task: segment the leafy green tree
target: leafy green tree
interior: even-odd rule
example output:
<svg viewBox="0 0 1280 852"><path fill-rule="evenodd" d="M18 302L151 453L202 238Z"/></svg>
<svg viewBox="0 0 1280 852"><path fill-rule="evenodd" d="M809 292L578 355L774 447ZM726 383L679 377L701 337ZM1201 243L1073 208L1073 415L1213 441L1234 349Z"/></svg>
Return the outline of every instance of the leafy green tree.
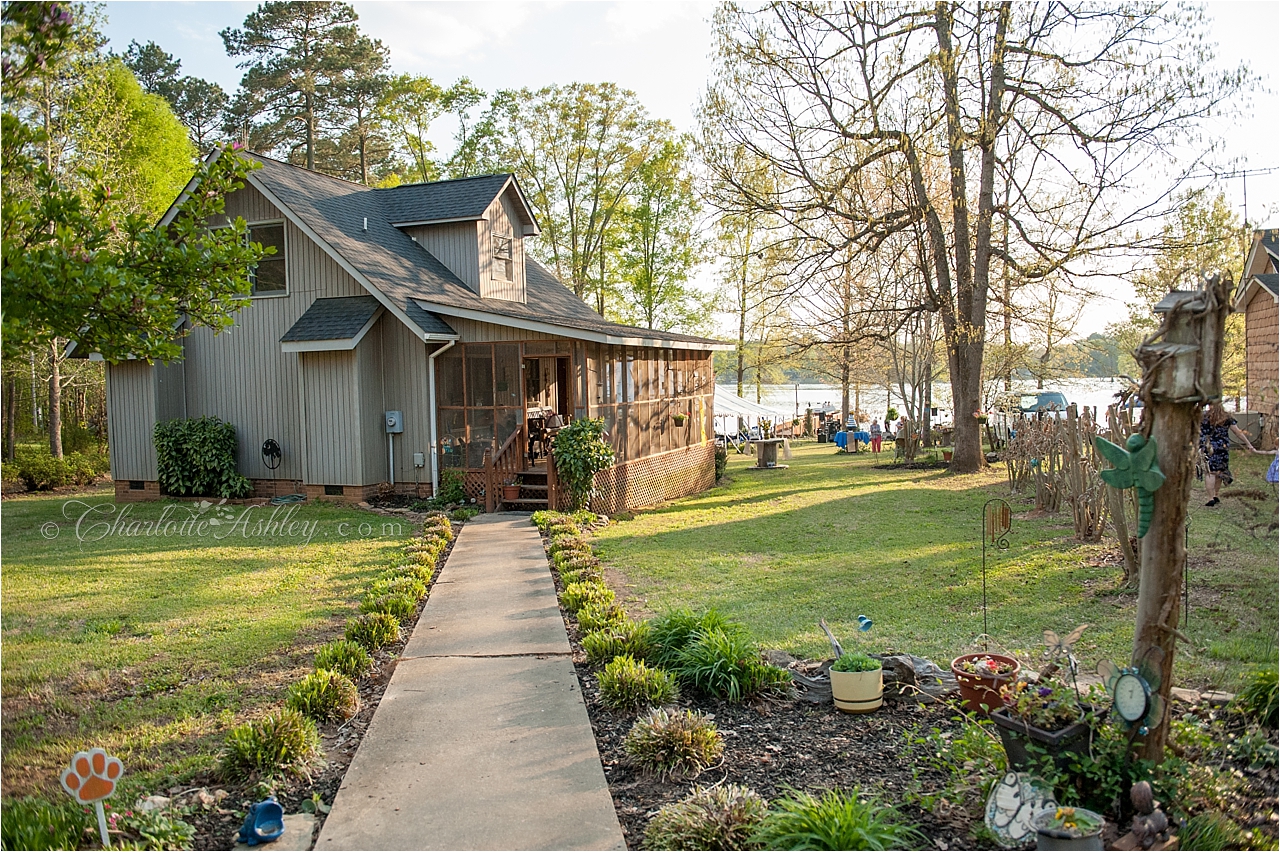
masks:
<svg viewBox="0 0 1280 852"><path fill-rule="evenodd" d="M347 62L336 80L333 119L340 131L339 149L354 154L356 168L352 177L365 185L369 185L371 169L385 166L391 157L391 148L380 108L389 86L388 65L388 52L381 42L360 36L347 53Z"/></svg>
<svg viewBox="0 0 1280 852"><path fill-rule="evenodd" d="M143 46L132 40L123 57L123 61L132 71L145 92L162 96L168 101L174 113L186 127L193 142L202 154L207 154L217 141L220 129L224 122L229 99L223 89L216 83L192 76L179 76L182 63L151 40Z"/></svg>
<svg viewBox="0 0 1280 852"><path fill-rule="evenodd" d="M171 174L173 158L148 166L144 161L149 142L136 133L168 134L155 145L173 148L172 114L166 131L162 98L143 95L129 72L116 59L91 66L103 71L92 90L111 108L122 110L127 136L116 160L86 146L86 169L77 168L81 147L56 145L48 127L74 127L69 115L58 125L52 111L35 109L70 63L91 60L74 52L80 35L72 9L57 3L13 3L3 6L5 104L0 145L0 193L2 197L0 271L5 303L0 328L5 359L44 349L59 355L59 341L70 341L111 361L134 357L166 360L180 356L180 322L220 329L232 324L234 312L247 303L250 269L263 255L262 246L247 243L243 221L210 230L206 223L222 215L224 194L240 186L251 164L229 151L208 159L195 170L200 190L183 196L159 229L151 212L160 174ZM56 366L50 384L50 432L55 455L60 452ZM125 180L122 190L103 177L110 174ZM190 144L182 131L181 150L190 154Z"/></svg>
<svg viewBox="0 0 1280 852"><path fill-rule="evenodd" d="M643 163L621 218L623 316L631 323L649 328L689 331L705 327L708 319L707 305L699 292L687 285L691 271L701 259L702 248L697 219L701 212L688 163L688 139L668 139L656 147L651 157Z"/></svg>
<svg viewBox="0 0 1280 852"><path fill-rule="evenodd" d="M485 97L485 93L464 76L445 89L426 76L404 74L391 79L384 92L380 107L380 115L401 155L408 159L404 178L410 181L436 181L446 174L452 178L472 176L501 170L501 166L491 160L482 161L482 146L490 137L490 124L481 123L479 136L476 125L470 125L470 113ZM456 151L445 162L438 157L436 147L429 137L433 125L445 115L453 115L459 122Z"/></svg>
<svg viewBox="0 0 1280 852"><path fill-rule="evenodd" d="M300 151L303 166L315 170L323 122L336 107L341 77L355 55L364 48L356 24L358 16L350 4L333 2L289 2L265 2L247 16L241 29L226 28L220 34L229 57L246 57L239 67L246 69L241 85L244 93L235 106L236 121L251 125L250 148L265 153L281 149L291 153Z"/></svg>
<svg viewBox="0 0 1280 852"><path fill-rule="evenodd" d="M634 93L610 83L592 84L575 83L536 90L505 90L495 93L485 122L487 133L480 160L515 172L539 217L542 235L530 251L547 263L578 297L595 294L597 310L604 314L607 283L606 245L613 239L618 217L655 145L671 135L671 125L651 119Z"/></svg>

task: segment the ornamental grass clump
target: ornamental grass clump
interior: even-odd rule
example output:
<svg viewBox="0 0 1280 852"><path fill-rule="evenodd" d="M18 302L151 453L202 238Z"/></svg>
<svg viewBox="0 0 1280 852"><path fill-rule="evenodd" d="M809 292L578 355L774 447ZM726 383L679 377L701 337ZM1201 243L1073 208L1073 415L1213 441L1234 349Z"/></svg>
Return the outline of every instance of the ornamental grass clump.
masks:
<svg viewBox="0 0 1280 852"><path fill-rule="evenodd" d="M655 850L747 850L759 848L750 839L768 812L768 803L753 790L741 785L729 784L712 788L696 787L681 801L662 807L646 826L644 833L644 848Z"/></svg>
<svg viewBox="0 0 1280 852"><path fill-rule="evenodd" d="M32 797L5 800L0 820L0 847L7 850L72 849L79 848L91 823L91 818L79 805L62 796L54 802Z"/></svg>
<svg viewBox="0 0 1280 852"><path fill-rule="evenodd" d="M731 626L730 630L716 629L694 634L692 640L677 654L674 670L680 683L701 694L735 703L764 694L782 694L788 689L791 681L789 673L760 661L756 644L746 633Z"/></svg>
<svg viewBox="0 0 1280 852"><path fill-rule="evenodd" d="M389 613L373 612L348 620L345 631L345 638L360 645L372 653L392 645L399 640L401 633L400 621Z"/></svg>
<svg viewBox="0 0 1280 852"><path fill-rule="evenodd" d="M272 778L283 775L309 779L311 767L317 762L320 755L319 737L315 722L295 710L285 709L253 722L246 723L235 728L228 734L220 763L222 772L229 781L237 782L260 778Z"/></svg>
<svg viewBox="0 0 1280 852"><path fill-rule="evenodd" d="M600 562L595 556L579 552L561 552L552 557L552 562L558 572L563 573L567 571L580 570L587 568L600 568Z"/></svg>
<svg viewBox="0 0 1280 852"><path fill-rule="evenodd" d="M418 600L408 595L397 594L374 595L369 593L362 601L360 606L361 612L368 614L384 613L393 617L402 625L412 619L417 612Z"/></svg>
<svg viewBox="0 0 1280 852"><path fill-rule="evenodd" d="M651 634L655 649L651 661L660 666L670 668L675 665L678 655L697 633L703 633L715 629L727 630L732 626L730 621L713 608L698 615L687 609L677 609L658 616L650 621Z"/></svg>
<svg viewBox="0 0 1280 852"><path fill-rule="evenodd" d="M567 584L561 594L561 602L565 610L571 613L576 613L589 604L593 604L601 607L611 605L615 599L614 592L601 581L585 581Z"/></svg>
<svg viewBox="0 0 1280 852"><path fill-rule="evenodd" d="M585 633L598 631L627 620L626 612L615 603L611 602L606 604L595 602L590 602L577 611L576 616L580 629Z"/></svg>
<svg viewBox="0 0 1280 852"><path fill-rule="evenodd" d="M1256 671L1247 681L1243 689L1236 695L1234 706L1257 723L1275 730L1280 719L1280 671L1275 668L1267 668Z"/></svg>
<svg viewBox="0 0 1280 852"><path fill-rule="evenodd" d="M316 721L325 721L351 718L358 712L360 705L357 688L351 678L340 672L323 669L318 669L291 687L285 704L288 708Z"/></svg>
<svg viewBox="0 0 1280 852"><path fill-rule="evenodd" d="M679 694L674 678L662 669L654 669L628 655L614 657L598 674L601 699L605 706L616 711L636 711L646 707L659 706L674 701Z"/></svg>
<svg viewBox="0 0 1280 852"><path fill-rule="evenodd" d="M723 751L723 741L715 725L701 713L685 710L655 709L637 721L625 737L623 747L631 762L642 771L669 779L685 779L695 777L719 758Z"/></svg>
<svg viewBox="0 0 1280 852"><path fill-rule="evenodd" d="M363 676L372 670L373 662L372 657L366 649L355 642L346 639L333 642L320 648L315 655L315 668L339 672L354 680Z"/></svg>
<svg viewBox="0 0 1280 852"><path fill-rule="evenodd" d="M616 657L629 656L637 660L644 660L652 650L649 626L645 623L627 619L585 635L581 641L590 665L597 667L605 665Z"/></svg>
<svg viewBox="0 0 1280 852"><path fill-rule="evenodd" d="M847 794L837 789L826 791L819 799L806 792L793 792L776 802L752 836L752 841L767 849L812 850L861 850L924 849L928 840L915 828L903 822L899 814L892 806L860 798L856 787Z"/></svg>

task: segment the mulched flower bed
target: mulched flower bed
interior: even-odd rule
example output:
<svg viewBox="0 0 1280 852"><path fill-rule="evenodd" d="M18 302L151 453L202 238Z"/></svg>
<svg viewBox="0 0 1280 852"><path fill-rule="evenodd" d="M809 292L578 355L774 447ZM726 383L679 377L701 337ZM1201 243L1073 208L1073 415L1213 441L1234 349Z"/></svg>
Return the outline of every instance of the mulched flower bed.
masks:
<svg viewBox="0 0 1280 852"><path fill-rule="evenodd" d="M637 715L615 713L601 705L595 672L587 665L576 624L567 620L575 666L614 803L629 849L641 848L645 825L661 806L681 800L696 786L730 783L748 786L767 799L779 798L790 788L805 790L858 786L899 806L901 813L934 840L936 849L993 849L968 834L969 820L962 816L950 822L911 805L902 805L902 795L914 786L928 788L942 784L942 775L920 768L906 739L916 729L937 727L944 732L959 729L954 708L943 704L888 703L876 713L861 715L844 714L830 705L817 705L796 700L770 700L744 705L694 698L682 698L678 705L710 715L724 737L725 747L721 761L693 780L665 781L630 768L622 742Z"/></svg>

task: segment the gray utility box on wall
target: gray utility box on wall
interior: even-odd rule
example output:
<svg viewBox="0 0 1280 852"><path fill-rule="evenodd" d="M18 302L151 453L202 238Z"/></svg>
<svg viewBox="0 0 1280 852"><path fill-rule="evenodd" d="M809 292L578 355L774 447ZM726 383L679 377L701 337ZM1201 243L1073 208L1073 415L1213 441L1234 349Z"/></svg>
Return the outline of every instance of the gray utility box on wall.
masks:
<svg viewBox="0 0 1280 852"><path fill-rule="evenodd" d="M388 433L401 433L404 431L403 424L403 416L401 411L385 411L385 431Z"/></svg>

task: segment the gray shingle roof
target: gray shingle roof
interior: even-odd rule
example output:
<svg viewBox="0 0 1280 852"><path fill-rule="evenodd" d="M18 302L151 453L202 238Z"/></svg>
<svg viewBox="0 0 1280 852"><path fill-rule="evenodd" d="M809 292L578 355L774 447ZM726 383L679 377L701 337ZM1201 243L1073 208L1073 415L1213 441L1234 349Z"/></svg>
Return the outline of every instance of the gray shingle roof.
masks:
<svg viewBox="0 0 1280 852"><path fill-rule="evenodd" d="M415 302L411 300L406 303L405 308L407 316L427 334L456 337L457 333L446 321L437 314L423 309Z"/></svg>
<svg viewBox="0 0 1280 852"><path fill-rule="evenodd" d="M351 339L359 333L380 308L378 300L372 296L354 296L356 297L318 298L312 304L283 336L280 342L295 342Z"/></svg>
<svg viewBox="0 0 1280 852"><path fill-rule="evenodd" d="M394 188L374 190L380 197L388 221L395 223L420 222L453 219L480 218L505 186L512 175L500 174L421 184L402 185Z"/></svg>
<svg viewBox="0 0 1280 852"><path fill-rule="evenodd" d="M482 298L428 251L390 223L400 220L388 215L385 203L389 191L372 189L258 156L264 167L251 173L251 180L261 183L313 232L397 306L416 300L424 310L451 308L494 315L496 323L503 318L543 323L563 328L566 337L575 337L574 330L632 338L639 336L649 340L691 344L697 347L715 345L716 341L693 336L628 327L606 321L532 258L526 261L526 303ZM495 176L505 183L507 176ZM455 185L472 181L452 181ZM367 217L368 230L362 230Z"/></svg>
<svg viewBox="0 0 1280 852"><path fill-rule="evenodd" d="M1280 273L1261 273L1252 277L1256 280L1275 297L1278 295L1278 290Z"/></svg>
<svg viewBox="0 0 1280 852"><path fill-rule="evenodd" d="M1267 229L1263 231L1261 243L1264 249L1273 258L1280 258L1280 229Z"/></svg>

